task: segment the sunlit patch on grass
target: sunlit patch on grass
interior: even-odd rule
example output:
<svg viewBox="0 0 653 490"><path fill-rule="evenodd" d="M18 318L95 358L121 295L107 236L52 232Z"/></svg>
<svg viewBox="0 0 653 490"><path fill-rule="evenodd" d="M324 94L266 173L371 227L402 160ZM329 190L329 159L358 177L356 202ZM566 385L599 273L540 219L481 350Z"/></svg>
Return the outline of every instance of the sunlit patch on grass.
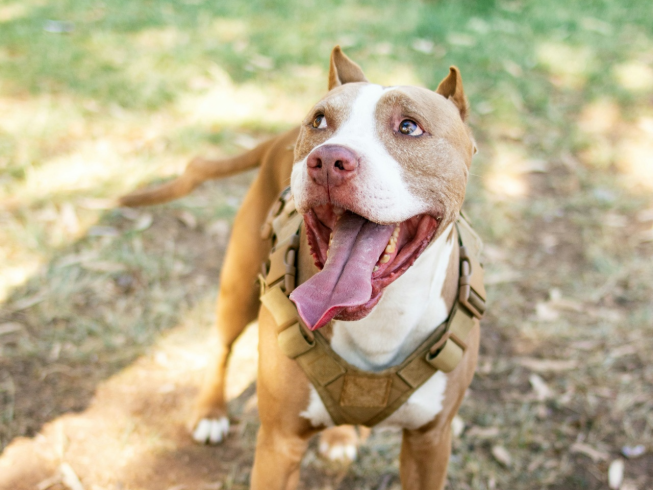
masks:
<svg viewBox="0 0 653 490"><path fill-rule="evenodd" d="M417 73L414 66L404 63L390 63L385 61L380 64L372 65L368 71L368 78L375 83L387 86L410 85L424 86L424 82ZM448 66L442 66L441 70L443 79L448 72Z"/></svg>
<svg viewBox="0 0 653 490"><path fill-rule="evenodd" d="M43 262L37 257L32 256L29 261L19 261L17 264L15 260L3 260L3 264L0 268L0 302L6 301L10 293L13 289L23 285L38 271Z"/></svg>
<svg viewBox="0 0 653 490"><path fill-rule="evenodd" d="M24 2L13 2L0 6L0 23L9 21L17 19L23 17L28 14L29 6Z"/></svg>
<svg viewBox="0 0 653 490"><path fill-rule="evenodd" d="M215 35L218 40L224 43L234 42L240 40L245 40L249 30L248 25L245 21L241 19L221 17L216 17L211 24L210 35Z"/></svg>
<svg viewBox="0 0 653 490"><path fill-rule="evenodd" d="M302 97L289 96L287 92L272 85L248 83L237 85L221 67L214 65L209 69L211 76L212 84L211 88L198 94L186 94L177 104L178 112L193 122L208 125L214 124L236 126L254 123L259 124L263 123L293 125L302 120L311 103L309 99Z"/></svg>
<svg viewBox="0 0 653 490"><path fill-rule="evenodd" d="M522 198L529 194L529 186L526 177L527 173L537 169L535 166L540 164L539 162L529 161L524 149L514 144L499 143L494 146L492 160L483 178L484 186L489 193L499 199L510 198Z"/></svg>
<svg viewBox="0 0 653 490"><path fill-rule="evenodd" d="M539 62L551 75L551 83L562 88L577 89L583 88L587 82L589 74L595 67L597 63L596 56L592 48L587 45L574 46L559 42L545 42L537 47L537 58Z"/></svg>
<svg viewBox="0 0 653 490"><path fill-rule="evenodd" d="M615 101L605 98L593 102L584 107L578 119L579 127L583 132L590 134L606 135L615 130L621 121L621 110L619 106Z"/></svg>
<svg viewBox="0 0 653 490"><path fill-rule="evenodd" d="M158 54L162 50L171 49L189 41L189 37L187 33L181 31L174 26L168 26L161 28L154 28L146 29L137 33L133 38L135 43L135 49L144 48L148 50L155 50Z"/></svg>
<svg viewBox="0 0 653 490"><path fill-rule="evenodd" d="M634 60L614 66L613 73L620 86L632 92L653 92L653 69L650 64Z"/></svg>
<svg viewBox="0 0 653 490"><path fill-rule="evenodd" d="M653 118L648 117L639 119L638 124L632 126L619 143L617 154L617 164L619 168L626 176L630 185L647 189L653 190Z"/></svg>

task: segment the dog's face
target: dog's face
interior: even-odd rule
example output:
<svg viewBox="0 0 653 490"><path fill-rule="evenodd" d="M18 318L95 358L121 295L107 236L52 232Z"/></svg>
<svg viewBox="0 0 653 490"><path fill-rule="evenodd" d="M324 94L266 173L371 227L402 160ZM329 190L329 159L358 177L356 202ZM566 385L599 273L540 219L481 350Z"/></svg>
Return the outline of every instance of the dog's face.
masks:
<svg viewBox="0 0 653 490"><path fill-rule="evenodd" d="M438 232L455 219L462 205L470 165L475 148L470 130L464 123L467 107L458 70L453 68L436 92L412 86L385 87L368 83L359 67L336 48L332 54L329 93L313 107L303 122L295 150L295 161L291 178L291 187L297 208L304 215L308 239L316 265L322 271L291 294L305 323L312 328L319 328L332 319L355 320L366 316L378 302L385 288L409 268Z"/></svg>

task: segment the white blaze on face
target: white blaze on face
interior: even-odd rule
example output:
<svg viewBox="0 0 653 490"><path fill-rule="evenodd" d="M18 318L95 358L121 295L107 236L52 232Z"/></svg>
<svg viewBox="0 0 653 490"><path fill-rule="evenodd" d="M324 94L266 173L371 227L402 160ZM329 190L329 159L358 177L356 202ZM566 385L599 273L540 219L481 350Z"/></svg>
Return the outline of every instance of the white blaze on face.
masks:
<svg viewBox="0 0 653 490"><path fill-rule="evenodd" d="M325 145L339 145L349 148L359 155L361 159L357 175L352 183L353 197L365 217L375 222L388 223L397 223L423 213L428 209L426 204L411 192L403 177L402 167L389 153L379 137L377 131L376 108L382 95L394 89L370 84L360 88L347 120L339 127L334 135L316 148ZM302 211L307 211L305 204L307 188L310 184L307 168L307 157L295 163L291 177L291 186L297 207Z"/></svg>

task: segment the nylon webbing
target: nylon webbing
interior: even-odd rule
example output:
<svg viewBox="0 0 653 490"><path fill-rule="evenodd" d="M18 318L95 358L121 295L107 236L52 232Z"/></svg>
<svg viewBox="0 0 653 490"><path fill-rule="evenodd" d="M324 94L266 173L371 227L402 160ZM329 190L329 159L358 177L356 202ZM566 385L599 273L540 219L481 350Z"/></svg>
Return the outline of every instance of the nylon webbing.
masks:
<svg viewBox="0 0 653 490"><path fill-rule="evenodd" d="M335 425L354 424L372 427L391 415L421 386L437 371L450 372L461 362L466 348L467 338L477 319L481 318L485 311L485 292L479 256L483 243L462 215L457 221L456 227L460 248L460 264L459 295L447 319L400 364L379 372L364 371L350 364L337 354L319 331L312 332L302 324L295 306L287 297L296 285L296 261L299 245L299 237L302 221L288 192L284 192L272 209L262 230L262 238L273 239L273 246L269 261L264 267L261 301L273 316L277 329L278 346L287 357L296 360L318 392Z"/></svg>

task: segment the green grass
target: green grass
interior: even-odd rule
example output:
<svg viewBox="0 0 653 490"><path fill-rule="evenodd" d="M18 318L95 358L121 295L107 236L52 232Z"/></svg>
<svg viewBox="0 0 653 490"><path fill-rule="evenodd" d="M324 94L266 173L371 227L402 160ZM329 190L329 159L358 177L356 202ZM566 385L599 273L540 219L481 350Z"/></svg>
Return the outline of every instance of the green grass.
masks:
<svg viewBox="0 0 653 490"><path fill-rule="evenodd" d="M413 83L435 88L452 63L460 67L471 106L470 122L479 143L465 204L487 246L486 261L492 307L484 325L481 367L461 414L469 426L502 428L498 442L470 436L457 441L450 474L453 488L506 488L598 488L605 484L606 464L567 451L579 439L617 457L622 444L653 444L650 406L635 400L652 389L648 357L651 345L653 278L653 24L649 2L604 0L355 2L333 1L86 1L0 1L0 325L20 324L20 331L0 335L0 448L19 435L34 435L44 423L71 409L83 409L102 380L128 365L186 317L209 317L207 298L214 295L228 228L252 175L206 186L187 199L138 213L103 209L100 201L178 173L193 154L235 154L268 136L297 124L325 89L329 52L339 42L374 83ZM339 488L372 488L385 472L396 476L394 436L379 435ZM521 356L578 360L580 368L560 375L542 374L557 396L542 403L529 398L529 370L518 363ZM54 364L81 370L85 379L47 376L54 394L37 396L40 376ZM512 472L501 468L489 453L494 443L505 445L515 460ZM636 461L627 463L627 476L638 489L652 485ZM54 34L43 29L51 20L72 23L72 32ZM74 404L56 393L76 393ZM539 457L543 462L529 471L530 462Z"/></svg>

